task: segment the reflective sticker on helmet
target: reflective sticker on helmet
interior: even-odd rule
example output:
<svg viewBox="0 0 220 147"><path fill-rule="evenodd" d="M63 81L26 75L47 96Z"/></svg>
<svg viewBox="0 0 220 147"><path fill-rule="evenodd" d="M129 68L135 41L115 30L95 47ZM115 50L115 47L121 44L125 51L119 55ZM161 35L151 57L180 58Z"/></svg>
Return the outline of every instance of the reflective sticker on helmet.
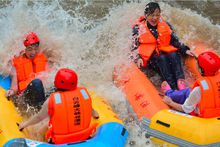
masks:
<svg viewBox="0 0 220 147"><path fill-rule="evenodd" d="M55 102L55 104L61 104L62 102L61 101L61 97L59 93L55 93L57 94L54 94Z"/></svg>
<svg viewBox="0 0 220 147"><path fill-rule="evenodd" d="M208 84L207 84L206 80L202 80L201 83L202 86L204 90L208 90L209 88Z"/></svg>
<svg viewBox="0 0 220 147"><path fill-rule="evenodd" d="M80 91L82 95L83 95L84 99L88 99L89 97L89 96L85 90L83 89L81 90Z"/></svg>

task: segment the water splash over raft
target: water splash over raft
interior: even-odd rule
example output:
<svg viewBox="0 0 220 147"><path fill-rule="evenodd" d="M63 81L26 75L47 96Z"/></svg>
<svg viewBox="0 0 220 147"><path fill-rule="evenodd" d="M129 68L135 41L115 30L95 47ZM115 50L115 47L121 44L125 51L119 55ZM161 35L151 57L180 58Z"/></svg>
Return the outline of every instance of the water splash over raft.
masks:
<svg viewBox="0 0 220 147"><path fill-rule="evenodd" d="M2 27L0 29L0 53L2 58L0 58L1 65L0 66L1 71L7 71L8 67L7 63L14 54L18 54L24 48L22 44L23 39L26 33L30 31L37 32L41 40L41 47L45 52L49 59L53 70L50 74L47 82L45 86L52 87L54 75L59 67L66 67L74 69L79 75L79 85L85 86L103 96L110 101L111 105L120 117L124 120L128 119L128 114L130 113L127 109L126 100L124 95L120 90L116 88L112 82L112 73L114 66L123 62L127 65L129 48L131 44L131 29L132 25L137 18L143 14L144 7L148 1L143 1L127 3L121 3L116 0L113 4L103 3L99 5L95 2L91 2L86 5L73 2L65 5L65 2L55 1L44 1L46 2L34 1L30 2L26 1L11 1L4 5L0 10L0 23ZM210 20L195 12L188 9L176 7L172 7L166 3L160 2L162 14L173 26L180 39L192 48L189 40L196 39L205 41L219 52L220 42L219 38L220 34L220 30L219 25L212 24ZM140 146L145 145L145 140L143 134L141 139L137 136L139 123L135 120L126 124L132 137L129 139L137 141L134 146ZM159 84L156 78L154 83ZM93 9L89 9L92 5ZM99 11L96 10L100 7Z"/></svg>

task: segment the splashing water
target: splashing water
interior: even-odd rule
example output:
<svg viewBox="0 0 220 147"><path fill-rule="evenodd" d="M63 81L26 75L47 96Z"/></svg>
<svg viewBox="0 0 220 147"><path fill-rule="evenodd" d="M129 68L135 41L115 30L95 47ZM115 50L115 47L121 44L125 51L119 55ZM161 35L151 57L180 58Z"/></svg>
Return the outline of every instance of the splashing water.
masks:
<svg viewBox="0 0 220 147"><path fill-rule="evenodd" d="M95 1L87 0L82 3L78 2L62 2L58 0L52 1L19 1L13 0L3 5L0 9L0 44L1 64L0 68L3 74L9 73L8 66L8 62L15 54L19 54L20 51L24 49L22 42L26 33L33 31L39 35L41 42L40 46L47 56L52 66L53 72L50 73L49 78L47 82L46 87L52 86L54 75L59 68L66 67L76 70L79 76L79 85L84 86L109 100L112 106L119 115L125 122L130 134L128 141L127 146L152 146L152 144L146 144L146 140L140 129L137 129L139 125L137 120L131 121L126 121L129 117L130 112L123 93L112 83L112 72L115 65L128 62L128 54L131 43L131 29L132 25L139 16L143 15L144 5L150 1L118 2L107 3L103 2L98 5ZM195 40L204 41L213 47L220 54L220 27L211 23L209 19L204 17L189 9L178 8L172 7L166 3L160 2L163 17L172 24L181 41L189 45L191 40ZM96 16L95 13L100 10Z"/></svg>

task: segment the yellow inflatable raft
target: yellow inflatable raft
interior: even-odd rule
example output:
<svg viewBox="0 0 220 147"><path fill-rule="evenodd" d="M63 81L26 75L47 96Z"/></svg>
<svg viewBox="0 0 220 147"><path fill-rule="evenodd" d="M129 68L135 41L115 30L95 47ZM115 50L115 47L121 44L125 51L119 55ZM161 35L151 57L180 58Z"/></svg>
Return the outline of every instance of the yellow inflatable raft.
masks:
<svg viewBox="0 0 220 147"><path fill-rule="evenodd" d="M183 113L172 110L162 102L162 97L160 93L147 77L144 73L139 70L134 63L131 63L130 66L119 66L115 68L114 75L113 77L116 84L122 89L131 105L134 111L137 115L141 124L142 129L146 132L146 136L151 138L156 144L160 144L170 146L181 146L185 147L206 146L220 146L220 116L216 118L212 118L206 119L193 116ZM189 57L191 58L186 59L186 65L196 78L202 75L198 71L197 62L195 58ZM196 48L194 50L197 55L204 51L213 49L209 48L203 44L199 43L195 43Z"/></svg>
<svg viewBox="0 0 220 147"><path fill-rule="evenodd" d="M117 115L118 114L114 113L112 109L106 100L101 97L99 97L92 92L90 92L92 99L93 108L98 112L100 116L99 119L93 119L91 123L98 123L97 134L92 138L82 143L75 143L68 146L77 146L82 147L91 145L93 146L97 145L98 146L103 146L103 144L105 144L109 146L114 146L118 144L118 145L123 146L125 145L128 134L128 133L125 128L124 129L123 123ZM26 131L27 129L23 130L25 131L20 132L16 123L20 123L22 121L22 117L18 114L14 105L14 104L5 97L5 89L4 89L0 87L0 118L1 116L0 123L0 146L4 146L7 147L11 145L11 144L15 144L17 140L12 138L21 138L25 144L29 145L34 143L37 146L52 146L54 145L33 140L29 140L28 132ZM107 137L111 136L112 140ZM115 137L111 134L115 134L116 137ZM0 79L1 81L1 76Z"/></svg>

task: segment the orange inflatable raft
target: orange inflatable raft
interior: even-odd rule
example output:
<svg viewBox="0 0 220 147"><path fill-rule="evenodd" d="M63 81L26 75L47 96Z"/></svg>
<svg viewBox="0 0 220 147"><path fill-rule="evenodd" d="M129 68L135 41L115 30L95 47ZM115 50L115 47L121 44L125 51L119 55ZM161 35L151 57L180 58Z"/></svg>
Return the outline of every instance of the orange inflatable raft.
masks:
<svg viewBox="0 0 220 147"><path fill-rule="evenodd" d="M161 94L146 76L143 72L141 72L133 62L128 65L123 65L115 67L113 78L116 85L121 88L130 104L131 105L141 124L142 129L147 132L147 136L151 136L152 141L156 143L163 144L170 146L210 146L220 146L220 118L212 118L206 119L193 116L183 113L172 110L165 104L163 103ZM201 76L197 68L197 62L195 58L190 57L185 60L185 65L189 71L193 74L196 79ZM194 43L195 48L194 50L197 55L207 50L214 50L209 48L203 44L199 43Z"/></svg>

